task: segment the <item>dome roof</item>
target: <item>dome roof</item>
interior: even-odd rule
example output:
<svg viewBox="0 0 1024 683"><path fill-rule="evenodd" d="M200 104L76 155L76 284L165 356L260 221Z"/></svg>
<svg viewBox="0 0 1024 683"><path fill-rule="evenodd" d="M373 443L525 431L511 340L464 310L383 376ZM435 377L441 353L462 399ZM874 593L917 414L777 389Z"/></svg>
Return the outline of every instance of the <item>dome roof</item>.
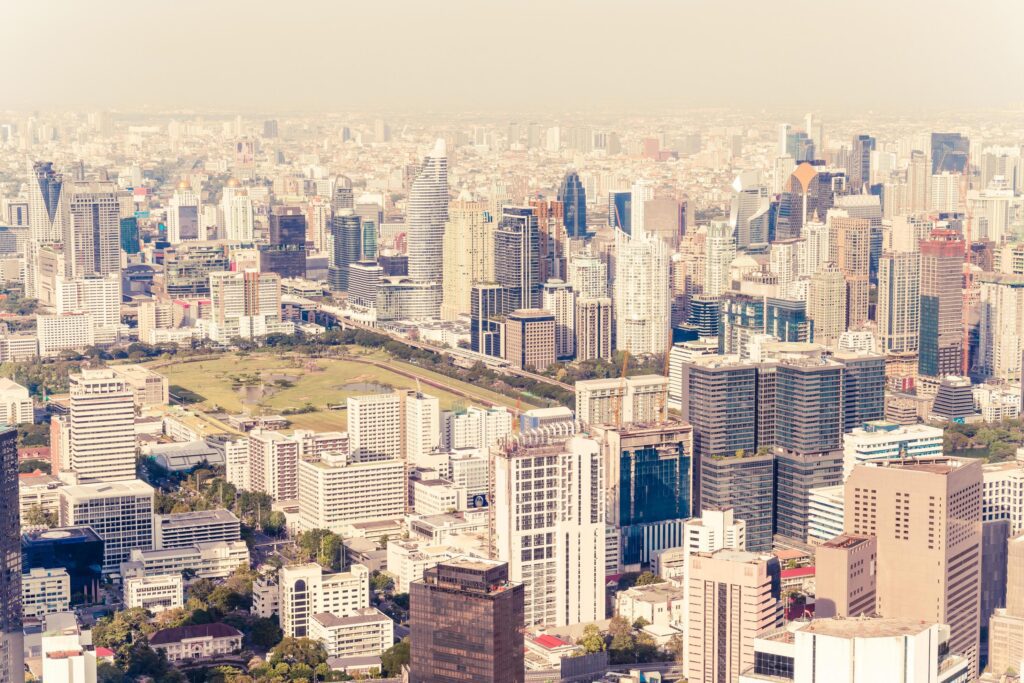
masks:
<svg viewBox="0 0 1024 683"><path fill-rule="evenodd" d="M176 186L176 190L191 190L191 185L186 179L182 178Z"/></svg>
<svg viewBox="0 0 1024 683"><path fill-rule="evenodd" d="M227 180L226 187L236 188L241 187L241 183L237 178L232 177Z"/></svg>

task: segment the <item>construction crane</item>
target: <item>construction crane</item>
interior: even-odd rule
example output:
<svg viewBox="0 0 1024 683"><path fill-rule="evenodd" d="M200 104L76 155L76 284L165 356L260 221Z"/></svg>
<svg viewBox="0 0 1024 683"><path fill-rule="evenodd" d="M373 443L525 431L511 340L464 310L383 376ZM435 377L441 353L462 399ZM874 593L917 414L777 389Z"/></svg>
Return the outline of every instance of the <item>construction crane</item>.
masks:
<svg viewBox="0 0 1024 683"><path fill-rule="evenodd" d="M621 428L622 424L622 403L626 389L626 376L630 354L627 349L624 353L620 376L620 389L616 394L614 398L615 424L617 428Z"/></svg>

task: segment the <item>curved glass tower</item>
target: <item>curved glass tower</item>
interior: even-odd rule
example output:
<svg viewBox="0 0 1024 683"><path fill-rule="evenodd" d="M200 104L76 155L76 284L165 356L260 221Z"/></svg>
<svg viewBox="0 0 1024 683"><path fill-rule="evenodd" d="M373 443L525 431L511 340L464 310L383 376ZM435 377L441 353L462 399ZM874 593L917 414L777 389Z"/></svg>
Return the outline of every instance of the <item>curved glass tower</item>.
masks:
<svg viewBox="0 0 1024 683"><path fill-rule="evenodd" d="M407 218L408 228L408 274L413 280L423 282L441 282L443 274L443 243L444 227L448 217L448 191L446 146L443 139L438 139L432 152L425 157L420 171L412 185L408 200Z"/></svg>

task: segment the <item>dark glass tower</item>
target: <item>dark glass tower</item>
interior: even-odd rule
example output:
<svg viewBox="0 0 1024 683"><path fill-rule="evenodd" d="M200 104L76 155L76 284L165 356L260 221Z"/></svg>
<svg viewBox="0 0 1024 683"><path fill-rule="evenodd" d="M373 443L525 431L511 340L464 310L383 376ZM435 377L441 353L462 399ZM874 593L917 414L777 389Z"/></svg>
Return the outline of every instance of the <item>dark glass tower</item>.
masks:
<svg viewBox="0 0 1024 683"><path fill-rule="evenodd" d="M497 357L503 357L501 338L502 325L498 319L505 315L508 311L505 307L505 293L500 285L492 283L474 285L471 290L471 351Z"/></svg>
<svg viewBox="0 0 1024 683"><path fill-rule="evenodd" d="M508 564L485 560L467 560L443 563L424 571L424 579L412 583L410 593L410 628L411 650L409 679L411 683L436 683L466 681L497 683L521 683L525 680L524 643L524 586L508 581Z"/></svg>
<svg viewBox="0 0 1024 683"><path fill-rule="evenodd" d="M306 274L306 218L298 207L275 207L270 216L270 244L261 246L260 253L260 271L277 273L283 278L304 278Z"/></svg>
<svg viewBox="0 0 1024 683"><path fill-rule="evenodd" d="M959 133L933 133L931 135L932 174L940 174L945 171L952 173L961 173L967 168L969 161L969 152L970 142L968 138Z"/></svg>
<svg viewBox="0 0 1024 683"><path fill-rule="evenodd" d="M852 144L849 179L851 191L855 193L860 193L863 186L870 183L871 161L871 152L876 148L876 140L871 136L862 134L855 137Z"/></svg>
<svg viewBox="0 0 1024 683"><path fill-rule="evenodd" d="M333 240L333 248L328 273L329 288L333 291L348 291L349 285L349 266L360 261L362 241L362 232L361 217L355 214L350 210L342 210L332 218L331 233Z"/></svg>
<svg viewBox="0 0 1024 683"><path fill-rule="evenodd" d="M120 244L121 250L128 254L136 254L140 252L140 239L137 218L133 217L120 218Z"/></svg>
<svg viewBox="0 0 1024 683"><path fill-rule="evenodd" d="M578 174L574 171L568 171L565 176L558 192L558 200L563 206L563 223L568 238L587 237L586 205L586 193Z"/></svg>
<svg viewBox="0 0 1024 683"><path fill-rule="evenodd" d="M632 192L609 192L608 224L612 227L617 227L627 234L631 234L631 224Z"/></svg>
<svg viewBox="0 0 1024 683"><path fill-rule="evenodd" d="M0 683L21 683L24 677L21 590L21 557L18 473L17 429L3 425L0 434Z"/></svg>

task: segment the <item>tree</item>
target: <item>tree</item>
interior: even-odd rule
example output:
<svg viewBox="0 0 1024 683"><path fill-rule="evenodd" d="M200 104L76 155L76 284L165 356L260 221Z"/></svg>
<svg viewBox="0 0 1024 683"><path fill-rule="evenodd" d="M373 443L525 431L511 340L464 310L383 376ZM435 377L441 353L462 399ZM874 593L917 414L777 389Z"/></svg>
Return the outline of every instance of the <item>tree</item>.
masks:
<svg viewBox="0 0 1024 683"><path fill-rule="evenodd" d="M286 637L270 651L270 662L275 665L285 662L292 666L299 664L304 664L312 668L327 661L327 654L322 643L306 638L300 638Z"/></svg>
<svg viewBox="0 0 1024 683"><path fill-rule="evenodd" d="M633 629L638 631L642 630L651 623L645 617L639 617L633 622L632 627Z"/></svg>
<svg viewBox="0 0 1024 683"><path fill-rule="evenodd" d="M381 659L382 668L384 673L387 677L400 677L402 672L402 667L408 665L410 661L410 642L408 638L404 639L387 650L382 654Z"/></svg>
<svg viewBox="0 0 1024 683"><path fill-rule="evenodd" d="M58 524L57 516L54 512L45 510L39 505L34 505L25 511L25 523L29 526L33 526L51 528Z"/></svg>
<svg viewBox="0 0 1024 683"><path fill-rule="evenodd" d="M638 586L644 586L656 584L664 582L662 578L650 571L645 571L638 576L635 585Z"/></svg>
<svg viewBox="0 0 1024 683"><path fill-rule="evenodd" d="M281 642L283 633L274 619L258 618L250 624L247 634L253 645L264 650L268 650Z"/></svg>
<svg viewBox="0 0 1024 683"><path fill-rule="evenodd" d="M576 643L583 647L586 653L594 653L603 651L607 648L604 637L596 624L588 624L584 629L582 637Z"/></svg>
<svg viewBox="0 0 1024 683"><path fill-rule="evenodd" d="M392 577L384 573L375 571L371 576L370 581L371 588L379 593L385 593L391 591L394 587L394 581Z"/></svg>
<svg viewBox="0 0 1024 683"><path fill-rule="evenodd" d="M286 528L287 520L283 512L279 511L271 511L263 523L263 529L266 534L273 536L280 536Z"/></svg>
<svg viewBox="0 0 1024 683"><path fill-rule="evenodd" d="M137 642L146 643L145 638L155 630L146 611L141 608L133 608L118 612L99 621L93 629L93 643L98 646L106 647L115 652L116 662L122 670L127 669L130 653L133 645Z"/></svg>
<svg viewBox="0 0 1024 683"><path fill-rule="evenodd" d="M97 683L123 683L125 678L123 673L113 663L106 661L100 661L97 666Z"/></svg>

